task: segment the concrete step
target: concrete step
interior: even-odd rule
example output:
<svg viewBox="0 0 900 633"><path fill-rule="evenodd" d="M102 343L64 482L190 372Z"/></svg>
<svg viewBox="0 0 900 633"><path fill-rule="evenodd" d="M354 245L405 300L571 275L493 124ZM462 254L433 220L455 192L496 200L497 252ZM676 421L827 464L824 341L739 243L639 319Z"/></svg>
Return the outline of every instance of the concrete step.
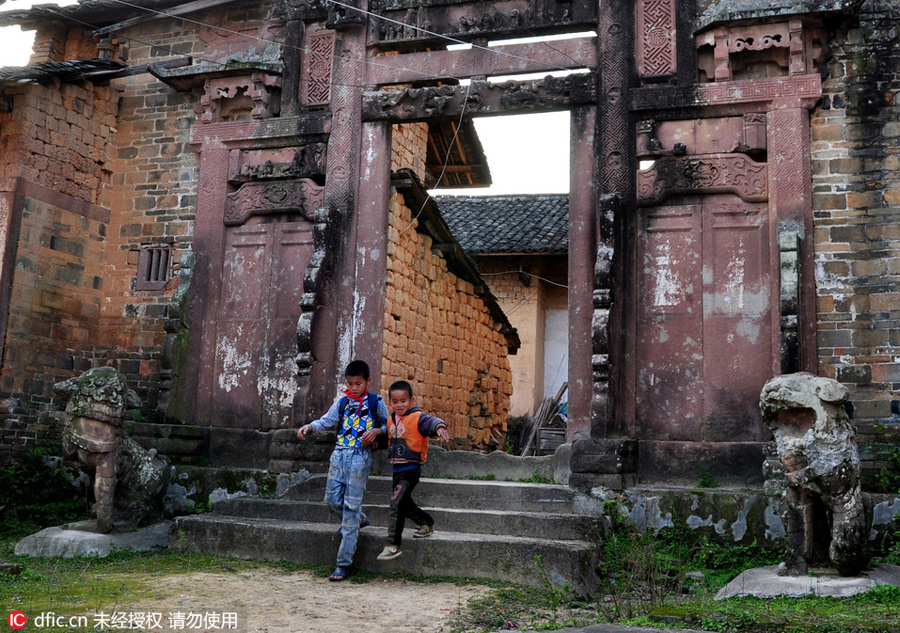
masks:
<svg viewBox="0 0 900 633"><path fill-rule="evenodd" d="M436 528L442 532L464 532L482 534L505 534L533 538L540 538L551 534L555 539L599 541L601 533L600 520L595 516L562 513L480 510L422 506L435 520ZM336 529L340 521L322 501L293 501L255 497L241 497L218 502L215 506L215 514L247 518L259 518L322 523L333 523ZM373 525L386 527L389 523L389 504L367 504L363 508ZM406 536L410 535L412 530L406 530Z"/></svg>
<svg viewBox="0 0 900 633"><path fill-rule="evenodd" d="M516 482L422 478L412 495L422 507L439 507L478 510L568 513L588 513L589 509L581 507L582 499L576 492L565 486L550 484L537 484ZM285 498L293 500L318 501L323 498L325 475L315 475L286 493ZM392 478L382 476L369 476L366 490L366 502L388 505L392 486Z"/></svg>
<svg viewBox="0 0 900 633"><path fill-rule="evenodd" d="M374 571L504 580L533 586L568 585L579 594L588 595L597 589L597 547L583 541L460 532L440 531L426 539L405 538L402 545L403 555L393 561L383 562L375 560L387 540L386 527L371 526L361 530L354 562L355 567ZM178 517L170 537L169 548L176 551L202 552L228 556L334 565L339 544L335 523L307 522L267 518L243 518L213 513Z"/></svg>

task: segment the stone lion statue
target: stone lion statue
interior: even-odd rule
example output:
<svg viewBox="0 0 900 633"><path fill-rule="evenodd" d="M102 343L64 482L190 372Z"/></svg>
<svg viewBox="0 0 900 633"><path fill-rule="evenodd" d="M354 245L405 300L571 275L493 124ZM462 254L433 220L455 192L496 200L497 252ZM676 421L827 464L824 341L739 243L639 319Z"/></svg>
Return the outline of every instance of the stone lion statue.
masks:
<svg viewBox="0 0 900 633"><path fill-rule="evenodd" d="M99 367L54 385L54 392L68 398L62 442L64 457L69 458L77 457L78 462L94 475L93 485L97 531L107 533L114 529L114 511L129 524L136 526L152 515L168 484L168 465L157 457L154 451L146 451L122 432L127 409L141 406L141 402L137 395L127 387L124 375L111 367ZM117 482L123 484L117 492Z"/></svg>
<svg viewBox="0 0 900 633"><path fill-rule="evenodd" d="M832 565L842 576L856 575L868 567L868 524L860 486L860 465L855 433L843 405L849 395L848 388L834 380L801 372L776 377L768 381L761 390L760 407L765 421L774 435L778 456L785 470L787 487L785 495L787 506L782 512L788 541L784 572L789 575L805 575L812 566Z"/></svg>

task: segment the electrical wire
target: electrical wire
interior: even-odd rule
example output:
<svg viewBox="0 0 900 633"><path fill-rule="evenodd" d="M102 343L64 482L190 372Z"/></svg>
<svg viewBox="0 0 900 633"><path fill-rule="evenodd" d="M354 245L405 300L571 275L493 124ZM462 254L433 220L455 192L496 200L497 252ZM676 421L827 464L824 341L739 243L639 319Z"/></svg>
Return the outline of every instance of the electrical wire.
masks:
<svg viewBox="0 0 900 633"><path fill-rule="evenodd" d="M491 276L495 276L511 274L515 274L519 275L522 274L539 280L549 284L568 289L568 285L561 284L543 277L524 271L515 270L511 271L507 271L494 273L481 273L482 277Z"/></svg>
<svg viewBox="0 0 900 633"><path fill-rule="evenodd" d="M379 15L357 7L335 0L326 0L327 2L353 10L373 18L410 28L421 33L457 44L470 45L474 49L480 50L514 59L543 65L549 69L561 71L568 71L572 69L555 65L488 47L479 45L425 29L398 21L388 17Z"/></svg>
<svg viewBox="0 0 900 633"><path fill-rule="evenodd" d="M442 171L436 181L438 185L445 175L449 162L451 150L457 138L465 117L466 105L468 101L471 83L466 84L466 92L464 97L459 119L455 128L453 136L448 144L443 163ZM401 235L415 224L428 202L433 199L430 193L426 191L426 197L419 210L406 227L398 233Z"/></svg>
<svg viewBox="0 0 900 633"><path fill-rule="evenodd" d="M226 27L215 25L154 9L138 5L122 0L111 0L114 2L134 9L141 10L187 23L205 27L222 32L257 41L277 45L281 47L305 53L311 52L307 47L296 46L263 37L240 32ZM345 58L337 54L333 54L332 58L343 61L348 61L390 69L397 69L397 66L372 61L372 58ZM436 80L459 79L451 75L439 76L414 69L401 67L400 70L420 75L427 78ZM366 88L366 85L348 85L344 87Z"/></svg>

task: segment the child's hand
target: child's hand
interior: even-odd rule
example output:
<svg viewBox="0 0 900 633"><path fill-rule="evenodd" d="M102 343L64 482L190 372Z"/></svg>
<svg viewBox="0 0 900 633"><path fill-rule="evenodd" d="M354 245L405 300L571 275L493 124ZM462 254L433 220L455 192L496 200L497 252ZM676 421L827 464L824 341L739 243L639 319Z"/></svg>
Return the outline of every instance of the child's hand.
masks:
<svg viewBox="0 0 900 633"><path fill-rule="evenodd" d="M307 435L311 430L311 426L308 424L301 427L300 428L297 433L297 437L301 440L305 440Z"/></svg>
<svg viewBox="0 0 900 633"><path fill-rule="evenodd" d="M376 437L381 433L381 429L369 429L362 435L361 440L362 444L365 446L376 443Z"/></svg>
<svg viewBox="0 0 900 633"><path fill-rule="evenodd" d="M440 438L446 442L450 442L450 435L446 427L442 426L437 429L437 433Z"/></svg>

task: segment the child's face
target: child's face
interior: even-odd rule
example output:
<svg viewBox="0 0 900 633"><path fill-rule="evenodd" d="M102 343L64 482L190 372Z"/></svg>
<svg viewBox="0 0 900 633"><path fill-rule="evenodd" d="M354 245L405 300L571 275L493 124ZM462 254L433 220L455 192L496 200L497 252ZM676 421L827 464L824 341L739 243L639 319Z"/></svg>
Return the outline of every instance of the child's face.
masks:
<svg viewBox="0 0 900 633"><path fill-rule="evenodd" d="M391 406L392 408L398 416L404 416L414 405L414 399L406 390L394 390L389 393Z"/></svg>
<svg viewBox="0 0 900 633"><path fill-rule="evenodd" d="M347 389L354 397L358 398L367 392L368 385L371 379L368 380L360 376L349 376L345 377Z"/></svg>

